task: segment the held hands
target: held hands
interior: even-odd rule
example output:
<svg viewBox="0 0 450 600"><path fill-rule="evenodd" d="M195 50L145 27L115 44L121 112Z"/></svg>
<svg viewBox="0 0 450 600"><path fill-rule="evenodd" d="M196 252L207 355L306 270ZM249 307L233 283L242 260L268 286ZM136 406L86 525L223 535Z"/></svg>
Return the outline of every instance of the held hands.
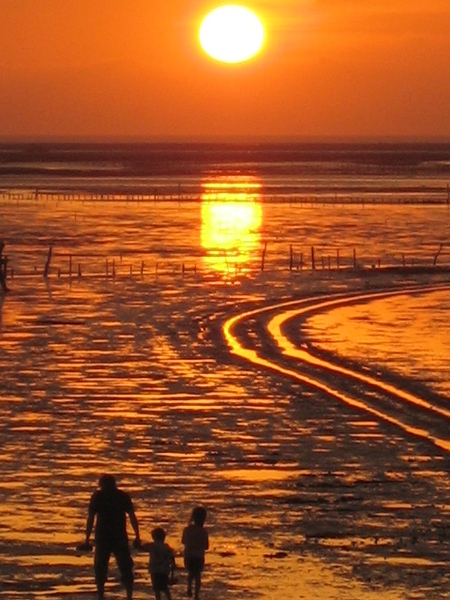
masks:
<svg viewBox="0 0 450 600"><path fill-rule="evenodd" d="M91 552L93 549L93 544L88 541L86 541L76 546L76 550L79 552ZM132 544L135 549L138 550L142 549L142 544L139 538L135 538Z"/></svg>
<svg viewBox="0 0 450 600"><path fill-rule="evenodd" d="M140 550L142 549L142 545L141 541L139 537L136 537L133 542L132 544L133 546L136 550Z"/></svg>
<svg viewBox="0 0 450 600"><path fill-rule="evenodd" d="M84 541L86 542L79 544L76 546L76 550L79 552L91 552L93 548L93 544L88 541Z"/></svg>
<svg viewBox="0 0 450 600"><path fill-rule="evenodd" d="M135 538L135 539L132 543L132 547L137 551L142 551L146 552L150 550L151 546L151 543L145 542L147 543L142 543L142 542L139 538Z"/></svg>

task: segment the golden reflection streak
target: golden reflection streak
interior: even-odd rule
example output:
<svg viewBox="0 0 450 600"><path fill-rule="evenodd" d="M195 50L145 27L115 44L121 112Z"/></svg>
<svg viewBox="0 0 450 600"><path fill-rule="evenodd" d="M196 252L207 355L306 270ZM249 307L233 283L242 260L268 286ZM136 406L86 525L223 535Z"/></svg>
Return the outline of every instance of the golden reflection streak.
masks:
<svg viewBox="0 0 450 600"><path fill-rule="evenodd" d="M417 396L394 386L372 377L334 364L328 361L319 358L311 354L306 350L296 347L281 331L284 324L288 321L302 315L304 316L319 309L336 307L347 303L347 300L337 299L339 300L328 300L310 307L296 309L277 315L270 320L267 327L268 330L284 354L321 368L342 374L396 395L402 399L414 405L436 413L450 419L450 411L432 405L428 402ZM364 300L367 296L358 296L358 299Z"/></svg>
<svg viewBox="0 0 450 600"><path fill-rule="evenodd" d="M366 294L354 293L345 293L334 295L324 296L321 303L316 304L317 298L313 297L279 303L245 312L228 319L223 326L223 333L232 353L246 360L300 381L326 393L357 409L366 411L379 419L394 425L415 436L426 439L442 449L450 452L450 441L434 437L426 430L409 425L346 394L321 381L299 373L259 356L256 351L243 347L233 333L233 329L242 321L248 318L271 311L302 305L307 307L288 312L293 319L292 313L297 313L312 311L322 306L368 299L385 297L407 293L444 289L448 289L448 285L442 284L430 285L423 285L411 286L402 289L371 292ZM366 376L339 367L330 363L332 370L358 378L375 385L398 395L404 394L415 399L419 407L426 407L429 411L431 406L420 398L389 385ZM320 367L323 361L328 369L328 363L321 360L300 349L301 356L296 356ZM273 317L268 325L272 327L272 334L278 332L277 317ZM436 407L435 411L448 418L448 411Z"/></svg>
<svg viewBox="0 0 450 600"><path fill-rule="evenodd" d="M261 183L249 177L232 177L213 180L203 184L201 212L201 246L206 252L203 260L213 270L225 275L231 272L236 273L249 263L252 255L260 243L260 229L262 222L262 206L260 200L260 193Z"/></svg>

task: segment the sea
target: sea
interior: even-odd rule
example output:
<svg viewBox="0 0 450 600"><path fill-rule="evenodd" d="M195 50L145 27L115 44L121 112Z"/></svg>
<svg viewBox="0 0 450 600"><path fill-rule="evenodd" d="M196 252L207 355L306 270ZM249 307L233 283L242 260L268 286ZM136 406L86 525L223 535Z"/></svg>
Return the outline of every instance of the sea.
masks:
<svg viewBox="0 0 450 600"><path fill-rule="evenodd" d="M263 249L267 244L264 269L298 271L312 269L312 252L316 269L359 266L368 267L411 266L450 262L450 143L217 143L52 143L0 144L0 189L3 211L1 239L14 246L14 275L37 270L36 257L52 247L56 272L76 274L79 268L96 273L122 270L125 256L131 273L193 271L228 282L260 272ZM420 339L427 339L442 357L447 349L430 335L418 332L406 352L398 349L396 362L409 375L421 368L406 366ZM59 223L68 220L88 228L89 235L76 238L58 231ZM444 292L435 299L440 310L431 310L426 303L423 312L429 315L446 314L448 306ZM436 365L433 356L431 369L439 372L437 386L446 388L448 365ZM442 331L446 318L440 323L423 321L422 327L426 332ZM18 223L22 212L27 230L14 232L16 215ZM356 356L363 350L347 340L346 351ZM428 359L420 352L419 364L428 365ZM342 311L335 317L339 322L345 316ZM384 348L376 352L380 357L386 355ZM412 322L405 325L412 336ZM329 334L325 344L334 343ZM401 318L394 316L399 328Z"/></svg>
<svg viewBox="0 0 450 600"><path fill-rule="evenodd" d="M295 143L160 143L84 144L56 143L0 144L0 180L2 192L12 192L16 187L21 190L28 188L41 194L50 193L87 193L113 197L124 196L146 199L219 200L226 194L234 194L235 198L256 198L271 202L375 202L437 204L449 202L449 143Z"/></svg>
<svg viewBox="0 0 450 600"><path fill-rule="evenodd" d="M212 544L204 579L205 598L229 599L250 598L373 598L448 598L448 531L438 544L438 527L427 535L428 549L401 546L406 530L449 521L448 454L374 418L330 399L319 389L306 390L280 373L234 357L222 331L228 319L253 310L305 298L318 306L299 327L303 343L421 394L431 406L435 400L445 412L450 398L450 143L229 142L225 143L34 143L0 143L0 239L5 244L7 293L0 290L0 395L2 406L0 465L0 598L80 598L93 593L92 555L78 555L74 546L83 540L87 503L101 472L113 472L135 500L145 542L154 524L163 525L182 565L180 534L194 504L206 504ZM284 365L282 354L253 325L245 336L252 348L266 352L276 364ZM136 599L151 594L145 556L136 555ZM365 299L321 310L321 298L364 291ZM108 597L122 597L113 565ZM173 595L185 595L183 570ZM400 293L370 297L370 292L395 288ZM321 523L326 530L311 534L312 521Z"/></svg>

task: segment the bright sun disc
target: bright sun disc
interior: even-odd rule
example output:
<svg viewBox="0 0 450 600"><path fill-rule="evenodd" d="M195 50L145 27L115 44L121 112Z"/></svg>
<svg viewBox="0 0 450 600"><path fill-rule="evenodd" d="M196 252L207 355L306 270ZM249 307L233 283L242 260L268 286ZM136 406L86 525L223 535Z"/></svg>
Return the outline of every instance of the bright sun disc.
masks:
<svg viewBox="0 0 450 600"><path fill-rule="evenodd" d="M261 48L264 38L264 31L262 23L256 14L246 7L235 5L225 5L215 9L206 16L201 25L199 35L201 45L207 54L216 60L228 63L236 63L246 61L255 55Z"/></svg>

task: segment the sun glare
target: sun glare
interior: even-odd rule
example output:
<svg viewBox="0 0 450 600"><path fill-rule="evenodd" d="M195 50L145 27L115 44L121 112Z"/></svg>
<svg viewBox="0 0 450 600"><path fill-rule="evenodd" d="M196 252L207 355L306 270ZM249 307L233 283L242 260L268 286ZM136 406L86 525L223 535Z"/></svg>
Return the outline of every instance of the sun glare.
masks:
<svg viewBox="0 0 450 600"><path fill-rule="evenodd" d="M245 61L256 55L261 48L264 40L264 28L258 16L251 10L243 6L231 4L221 6L215 9L204 18L200 28L199 37L201 46L208 55L216 60L227 63L237 63Z"/></svg>
<svg viewBox="0 0 450 600"><path fill-rule="evenodd" d="M252 258L260 245L260 230L262 222L262 206L260 200L261 183L250 177L239 177L204 182L202 198L201 213L202 217L201 240L202 247L205 251L204 261L207 266L216 272L226 275L241 273L247 269Z"/></svg>

